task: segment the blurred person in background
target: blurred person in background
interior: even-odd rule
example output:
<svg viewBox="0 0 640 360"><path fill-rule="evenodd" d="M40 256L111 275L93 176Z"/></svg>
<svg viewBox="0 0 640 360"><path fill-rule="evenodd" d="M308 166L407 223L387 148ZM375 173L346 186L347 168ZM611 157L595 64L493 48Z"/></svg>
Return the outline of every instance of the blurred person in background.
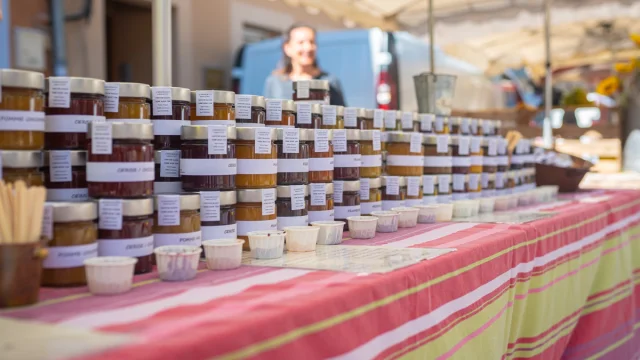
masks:
<svg viewBox="0 0 640 360"><path fill-rule="evenodd" d="M346 106L344 99L342 89L339 80L335 77L321 70L318 65L317 58L316 30L308 25L295 24L285 33L283 43L283 56L282 67L276 70L266 79L264 92L264 96L268 98L281 99L292 99L292 81L317 79L328 80L330 85L330 96L332 105L341 105Z"/></svg>

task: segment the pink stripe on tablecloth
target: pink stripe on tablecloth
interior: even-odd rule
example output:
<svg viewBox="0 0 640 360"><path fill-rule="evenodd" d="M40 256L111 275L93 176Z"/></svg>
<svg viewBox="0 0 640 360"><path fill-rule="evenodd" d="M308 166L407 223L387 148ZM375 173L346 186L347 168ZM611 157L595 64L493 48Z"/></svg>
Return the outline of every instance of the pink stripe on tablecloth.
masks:
<svg viewBox="0 0 640 360"><path fill-rule="evenodd" d="M376 233L376 237L373 239L360 240L362 239L350 239L343 242L344 245L355 245L376 246L383 245L402 240L446 226L452 223L437 223L435 224L418 224L415 228L398 229L398 231L394 233ZM348 237L349 233L345 231L344 237Z"/></svg>
<svg viewBox="0 0 640 360"><path fill-rule="evenodd" d="M495 234L502 232L510 228L510 225L506 224L495 224L492 228L484 229L480 231L472 233L459 239L439 244L433 247L440 248L454 248L463 245L468 244L472 242Z"/></svg>

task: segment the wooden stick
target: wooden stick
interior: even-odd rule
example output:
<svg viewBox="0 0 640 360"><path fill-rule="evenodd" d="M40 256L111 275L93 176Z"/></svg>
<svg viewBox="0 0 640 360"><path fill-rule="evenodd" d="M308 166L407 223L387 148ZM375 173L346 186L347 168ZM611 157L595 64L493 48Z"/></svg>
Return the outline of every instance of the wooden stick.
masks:
<svg viewBox="0 0 640 360"><path fill-rule="evenodd" d="M26 243L28 234L27 230L28 224L27 220L28 212L28 206L29 202L26 184L24 181L19 181L16 183L17 193L19 196L18 203L19 205L18 209L19 219L18 217L19 234L18 238L20 243Z"/></svg>
<svg viewBox="0 0 640 360"><path fill-rule="evenodd" d="M29 238L28 241L32 242L36 242L40 240L42 229L42 224L44 212L44 204L46 196L46 192L45 188L41 187L36 187L28 189L33 193L32 198L33 205L35 210L31 219Z"/></svg>
<svg viewBox="0 0 640 360"><path fill-rule="evenodd" d="M9 202L5 195L6 191L6 187L4 181L0 180L0 243L9 243L12 241L11 236L12 236L11 225Z"/></svg>

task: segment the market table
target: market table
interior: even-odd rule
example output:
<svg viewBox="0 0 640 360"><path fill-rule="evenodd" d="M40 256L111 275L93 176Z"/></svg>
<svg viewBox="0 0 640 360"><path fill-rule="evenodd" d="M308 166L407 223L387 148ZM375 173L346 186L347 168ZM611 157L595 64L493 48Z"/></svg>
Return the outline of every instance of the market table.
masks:
<svg viewBox="0 0 640 360"><path fill-rule="evenodd" d="M574 195L563 201L520 211L551 211L554 216L523 224L453 222L419 226L367 240L345 240L346 244L384 247L453 248L458 250L384 274L321 271L287 268L247 266L226 272L201 271L195 280L179 283L159 283L156 274L137 276L135 288L127 294L110 297L93 297L84 289L43 289L40 303L31 307L0 312L0 319L15 325L14 329L34 327L33 333L47 333L36 338L39 346L0 343L6 357L44 347L47 354L59 354L84 359L188 359L256 357L274 359L314 359L425 358L492 359L503 358L580 359L594 357L629 359L640 357L640 191L599 191ZM84 336L95 336L94 341L76 341L76 350L62 346ZM62 344L56 340L64 332L73 331ZM26 344L30 335L22 331Z"/></svg>

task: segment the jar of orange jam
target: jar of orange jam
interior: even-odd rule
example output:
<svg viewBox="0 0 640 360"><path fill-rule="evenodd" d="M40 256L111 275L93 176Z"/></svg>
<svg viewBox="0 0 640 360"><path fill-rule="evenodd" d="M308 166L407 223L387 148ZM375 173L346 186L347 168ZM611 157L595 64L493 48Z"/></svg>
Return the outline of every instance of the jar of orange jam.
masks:
<svg viewBox="0 0 640 360"><path fill-rule="evenodd" d="M0 69L0 150L41 150L44 146L45 115L44 110L45 103L44 86L44 75L36 72L7 69Z"/></svg>

